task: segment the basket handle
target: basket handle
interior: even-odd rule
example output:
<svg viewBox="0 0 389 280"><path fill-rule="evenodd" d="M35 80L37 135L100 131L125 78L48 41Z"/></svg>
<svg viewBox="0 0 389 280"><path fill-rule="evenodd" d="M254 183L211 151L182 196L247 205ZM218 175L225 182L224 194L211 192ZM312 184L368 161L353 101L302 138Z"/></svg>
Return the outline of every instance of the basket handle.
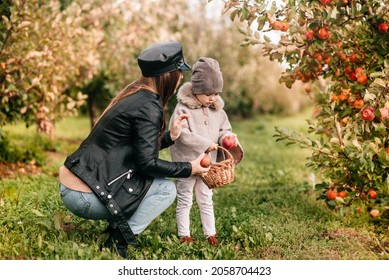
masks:
<svg viewBox="0 0 389 280"><path fill-rule="evenodd" d="M226 149L223 147L222 146L218 146L218 149L223 150L224 154L222 155L226 158L224 159L229 159L233 158L232 154ZM227 154L228 157L227 158L223 155Z"/></svg>

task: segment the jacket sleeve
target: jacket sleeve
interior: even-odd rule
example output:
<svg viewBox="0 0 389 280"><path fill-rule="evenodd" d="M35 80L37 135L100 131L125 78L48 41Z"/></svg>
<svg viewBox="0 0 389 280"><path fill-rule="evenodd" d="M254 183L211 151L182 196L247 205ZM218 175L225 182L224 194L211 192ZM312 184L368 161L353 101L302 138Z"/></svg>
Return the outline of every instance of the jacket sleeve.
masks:
<svg viewBox="0 0 389 280"><path fill-rule="evenodd" d="M218 140L219 138L219 144L221 145L223 138L227 136L227 135L231 135L233 134L232 129L232 127L230 123L227 115L223 109L222 112L220 122L219 135Z"/></svg>
<svg viewBox="0 0 389 280"><path fill-rule="evenodd" d="M219 145L222 145L222 142L224 138L228 135L229 135L233 134L232 129L232 127L230 123L227 115L223 109L222 114L222 118L219 135ZM242 146L237 136L238 143L237 147L233 148L229 151L232 155L236 164L240 163L244 156L244 151Z"/></svg>
<svg viewBox="0 0 389 280"><path fill-rule="evenodd" d="M159 148L158 141L162 119L162 110L157 103L150 103L140 108L133 122L133 126L135 155L134 159L139 170L141 173L154 177L190 177L192 169L190 162L172 162L159 159Z"/></svg>
<svg viewBox="0 0 389 280"><path fill-rule="evenodd" d="M208 149L209 146L213 143L212 140L196 133L192 132L188 124L187 123L187 127L183 127L179 138L175 141L179 141L182 146L185 146L185 149L189 154L198 155ZM171 118L169 128L171 125L173 120L180 115L187 114L191 116L191 112L183 107L177 106Z"/></svg>
<svg viewBox="0 0 389 280"><path fill-rule="evenodd" d="M171 138L170 131L167 131L163 133L161 140L161 144L160 148L161 150L169 147L174 144L174 142Z"/></svg>

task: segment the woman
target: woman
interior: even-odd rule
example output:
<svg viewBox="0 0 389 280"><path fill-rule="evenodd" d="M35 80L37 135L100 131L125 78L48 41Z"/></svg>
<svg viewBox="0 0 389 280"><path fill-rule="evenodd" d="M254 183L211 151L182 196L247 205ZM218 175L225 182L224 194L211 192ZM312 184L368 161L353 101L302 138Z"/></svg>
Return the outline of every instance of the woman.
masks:
<svg viewBox="0 0 389 280"><path fill-rule="evenodd" d="M127 245L136 243L136 235L140 234L147 226L153 220L172 204L176 195L175 185L164 177L183 178L206 172L209 168L201 167L200 162L204 154L189 162L169 162L158 158L158 151L173 144L180 134L183 122L188 116L182 115L177 117L170 131L165 131L164 109L169 99L175 92L182 79L182 72L191 70L184 60L181 43L176 42L169 42L155 44L142 51L138 57L138 64L142 72L142 76L129 85L112 100L89 135L75 152L67 158L59 173L61 198L68 209L76 215L89 219L105 219L109 221L109 236L102 248L116 249L120 256L127 258Z"/></svg>

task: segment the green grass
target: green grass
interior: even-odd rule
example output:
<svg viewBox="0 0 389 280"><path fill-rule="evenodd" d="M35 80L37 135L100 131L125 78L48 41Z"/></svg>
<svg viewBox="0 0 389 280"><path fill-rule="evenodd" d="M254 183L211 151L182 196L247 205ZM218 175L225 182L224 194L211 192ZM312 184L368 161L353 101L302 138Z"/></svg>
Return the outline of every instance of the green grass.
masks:
<svg viewBox="0 0 389 280"><path fill-rule="evenodd" d="M299 260L348 259L352 260L381 259L389 259L388 253L380 241L380 236L374 233L374 227L367 214L341 216L330 210L320 201L316 200L312 190L313 171L305 168L306 159L309 153L295 146L287 146L273 140L274 126L286 127L297 130L304 130L305 124L304 118L310 115L308 111L292 118L280 118L269 116L259 116L254 119L233 123L234 130L238 135L245 151L245 158L236 169L236 181L230 185L214 190L214 204L220 247L210 247L203 238L198 209L195 203L191 213L191 234L199 240L193 244L180 244L176 235L175 212L174 204L152 223L139 237L139 244L137 248L129 247L130 259L147 260L202 260L206 259L235 260L267 259L280 260ZM113 253L99 250L100 245L106 237L101 234L106 225L106 221L92 221L79 218L69 213L60 200L56 172L66 156L89 131L89 122L81 118L71 118L57 127L56 152L62 152L64 156L48 161L43 174L32 176L22 176L0 180L0 254L0 259L120 259ZM6 128L16 135L25 131ZM169 158L167 151L162 151L162 157Z"/></svg>

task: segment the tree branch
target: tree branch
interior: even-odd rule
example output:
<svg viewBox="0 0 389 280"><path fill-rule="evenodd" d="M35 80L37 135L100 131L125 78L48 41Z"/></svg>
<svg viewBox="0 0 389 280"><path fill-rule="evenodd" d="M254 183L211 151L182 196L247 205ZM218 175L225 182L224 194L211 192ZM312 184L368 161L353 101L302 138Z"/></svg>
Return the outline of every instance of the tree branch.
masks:
<svg viewBox="0 0 389 280"><path fill-rule="evenodd" d="M1 45L0 54L0 59L2 54L2 53L8 40L11 36L12 31L14 27L12 24L11 26L8 30L6 36L6 37L2 46ZM24 5L26 0L23 0L20 5L18 9L17 16L19 16Z"/></svg>

